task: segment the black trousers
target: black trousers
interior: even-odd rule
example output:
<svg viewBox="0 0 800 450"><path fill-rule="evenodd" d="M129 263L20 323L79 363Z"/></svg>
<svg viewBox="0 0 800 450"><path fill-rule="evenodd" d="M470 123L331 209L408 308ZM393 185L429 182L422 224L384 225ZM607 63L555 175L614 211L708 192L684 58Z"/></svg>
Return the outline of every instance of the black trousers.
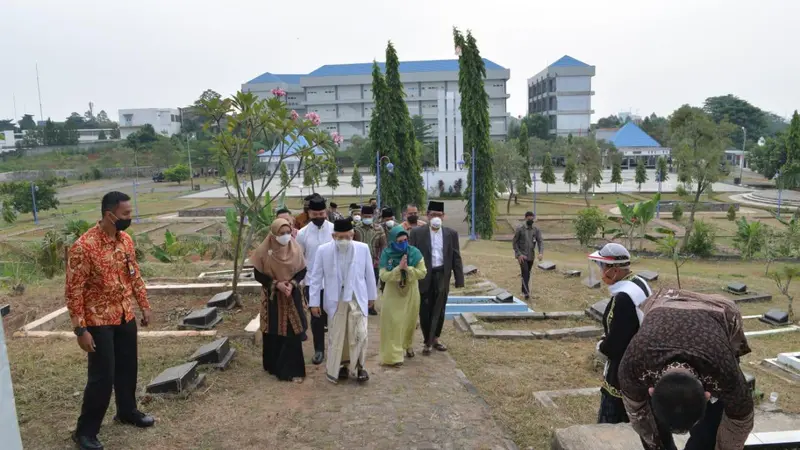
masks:
<svg viewBox="0 0 800 450"><path fill-rule="evenodd" d="M430 270L431 277L429 286L426 292L421 293L421 301L419 314L420 324L426 345L431 345L441 334L445 318L445 306L449 289L449 280L447 280L444 271L440 268Z"/></svg>
<svg viewBox="0 0 800 450"><path fill-rule="evenodd" d="M598 415L598 424L607 424L628 423L629 421L622 399L611 395L605 389L601 389L601 400Z"/></svg>
<svg viewBox="0 0 800 450"><path fill-rule="evenodd" d="M320 290L320 316L318 317L311 316L311 328L315 352L325 352L325 334L328 321L327 315L323 308L324 298L324 290ZM309 299L309 288L307 285L304 289L306 299Z"/></svg>
<svg viewBox="0 0 800 450"><path fill-rule="evenodd" d="M529 297L530 295L530 291L529 287L530 279L531 274L534 263L533 259L523 261L520 265L522 282L522 287L521 289L524 296Z"/></svg>
<svg viewBox="0 0 800 450"><path fill-rule="evenodd" d="M688 432L690 436L683 450L715 450L717 432L720 424L724 409L722 402L718 400L714 403L708 403L706 409L704 417ZM659 429L659 433L664 449L669 450L677 450L672 434L667 430L662 429L661 424L657 424Z"/></svg>
<svg viewBox="0 0 800 450"><path fill-rule="evenodd" d="M95 345L95 352L88 353L88 378L84 393L81 411L76 430L77 435L92 436L97 435L111 399L112 387L115 394L117 415L123 417L128 417L136 408L136 387L138 366L137 353L137 328L135 320L118 325L87 327L87 331L92 335Z"/></svg>

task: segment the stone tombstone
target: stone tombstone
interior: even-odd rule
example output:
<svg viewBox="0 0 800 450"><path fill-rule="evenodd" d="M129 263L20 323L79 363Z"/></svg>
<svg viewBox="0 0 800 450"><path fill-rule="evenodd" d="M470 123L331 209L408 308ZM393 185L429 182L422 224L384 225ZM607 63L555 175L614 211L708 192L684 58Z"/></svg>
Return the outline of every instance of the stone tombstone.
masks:
<svg viewBox="0 0 800 450"><path fill-rule="evenodd" d="M471 275L476 274L478 273L478 269L476 266L472 265L468 265L463 267L463 271L464 275Z"/></svg>
<svg viewBox="0 0 800 450"><path fill-rule="evenodd" d="M188 360L194 361L202 365L207 364L212 365L217 368L223 370L229 365L235 353L235 349L230 347L230 342L228 337L223 337L200 347Z"/></svg>
<svg viewBox="0 0 800 450"><path fill-rule="evenodd" d="M601 281L597 279L595 279L591 276L588 277L583 279L582 282L583 285L591 289L599 289L601 285Z"/></svg>
<svg viewBox="0 0 800 450"><path fill-rule="evenodd" d="M783 326L789 324L789 320L788 313L784 311L777 309L772 309L763 314L763 315L759 320L765 323L775 326Z"/></svg>
<svg viewBox="0 0 800 450"><path fill-rule="evenodd" d="M550 261L542 261L536 266L540 269L546 271L554 271L556 268L556 264Z"/></svg>
<svg viewBox="0 0 800 450"><path fill-rule="evenodd" d="M487 296L493 297L497 297L500 294L507 292L507 290L502 288L496 288L487 292Z"/></svg>
<svg viewBox="0 0 800 450"><path fill-rule="evenodd" d="M731 293L738 295L742 295L747 293L747 287L745 284L738 282L732 282L727 285L726 290Z"/></svg>
<svg viewBox="0 0 800 450"><path fill-rule="evenodd" d="M579 270L569 270L564 273L564 274L566 278L575 278L580 277L582 272Z"/></svg>
<svg viewBox="0 0 800 450"><path fill-rule="evenodd" d="M495 300L498 303L513 303L514 299L513 295L507 291L496 295Z"/></svg>
<svg viewBox="0 0 800 450"><path fill-rule="evenodd" d="M660 275L656 272L652 271L642 271L636 274L638 276L649 282L657 281L659 276Z"/></svg>
<svg viewBox="0 0 800 450"><path fill-rule="evenodd" d="M206 306L209 308L216 307L216 308L229 309L233 307L235 303L232 289L228 291L222 292L215 295L207 302Z"/></svg>
<svg viewBox="0 0 800 450"><path fill-rule="evenodd" d="M193 311L183 318L182 322L179 328L191 328L205 330L212 328L222 321L222 318L218 316L217 308L213 307L211 308L205 308Z"/></svg>
<svg viewBox="0 0 800 450"><path fill-rule="evenodd" d="M11 308L10 304L0 305L0 317L3 317L11 313Z"/></svg>
<svg viewBox="0 0 800 450"><path fill-rule="evenodd" d="M193 361L169 368L163 371L147 385L145 392L155 394L177 394L185 392L190 389L198 379L197 367L198 363Z"/></svg>
<svg viewBox="0 0 800 450"><path fill-rule="evenodd" d="M611 299L604 299L597 302L590 307L585 311L588 316L594 318L594 319L602 322L603 315L607 306Z"/></svg>

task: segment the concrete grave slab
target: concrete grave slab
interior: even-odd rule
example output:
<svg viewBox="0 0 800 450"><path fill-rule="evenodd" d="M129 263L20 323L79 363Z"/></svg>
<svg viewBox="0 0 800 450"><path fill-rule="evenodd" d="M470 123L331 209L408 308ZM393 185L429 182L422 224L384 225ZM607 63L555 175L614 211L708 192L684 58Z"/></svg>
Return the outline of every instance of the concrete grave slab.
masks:
<svg viewBox="0 0 800 450"><path fill-rule="evenodd" d="M788 326L777 329L745 332L745 336L749 338L783 333L800 331L800 327L791 325L793 326Z"/></svg>
<svg viewBox="0 0 800 450"><path fill-rule="evenodd" d="M0 317L4 317L9 314L10 314L11 310L11 308L10 304L6 304L1 306L0 307Z"/></svg>
<svg viewBox="0 0 800 450"><path fill-rule="evenodd" d="M500 294L507 292L507 290L502 288L495 288L488 292L487 291L487 296L495 297L499 295Z"/></svg>
<svg viewBox="0 0 800 450"><path fill-rule="evenodd" d="M778 363L783 365L789 367L794 370L800 372L800 352L791 352L787 353L782 353L778 354L777 359Z"/></svg>
<svg viewBox="0 0 800 450"><path fill-rule="evenodd" d="M555 398L567 396L587 396L598 395L600 392L600 388L596 387L592 387L590 388L561 390L551 391L538 391L533 394L535 399L543 406L549 408L558 408L557 404L552 400Z"/></svg>
<svg viewBox="0 0 800 450"><path fill-rule="evenodd" d="M601 281L598 279L594 279L590 277L589 277L582 279L582 284L587 287L591 289L599 289L601 285Z"/></svg>
<svg viewBox="0 0 800 450"><path fill-rule="evenodd" d="M471 275L476 274L478 273L478 269L476 266L472 265L468 265L463 267L463 271L464 275Z"/></svg>
<svg viewBox="0 0 800 450"><path fill-rule="evenodd" d="M576 277L574 278L580 277L582 272L579 270L567 270L564 274L566 278L571 278Z"/></svg>
<svg viewBox="0 0 800 450"><path fill-rule="evenodd" d="M485 290L483 291L497 289L497 285L490 281L486 280L477 283L472 286L471 287L471 288L476 289Z"/></svg>
<svg viewBox="0 0 800 450"><path fill-rule="evenodd" d="M736 295L742 295L747 293L747 287L745 284L738 282L730 282L726 287L727 291Z"/></svg>
<svg viewBox="0 0 800 450"><path fill-rule="evenodd" d="M504 292L495 296L495 301L498 303L512 303L514 298L512 294L508 292Z"/></svg>
<svg viewBox="0 0 800 450"><path fill-rule="evenodd" d="M607 306L611 299L605 299L597 302L585 311L586 315L598 321L602 321L603 315Z"/></svg>
<svg viewBox="0 0 800 450"><path fill-rule="evenodd" d="M184 329L188 328L206 330L211 329L221 322L223 318L218 315L217 308L205 308L193 311L182 319L182 323L177 327L180 329Z"/></svg>
<svg viewBox="0 0 800 450"><path fill-rule="evenodd" d="M228 290L230 291L221 292L215 295L207 302L206 306L210 308L214 307L222 309L229 309L233 307L235 303L235 301L232 290Z"/></svg>
<svg viewBox="0 0 800 450"><path fill-rule="evenodd" d="M554 262L548 261L542 261L536 266L540 269L546 271L553 271L556 269L556 265Z"/></svg>
<svg viewBox="0 0 800 450"><path fill-rule="evenodd" d="M775 326L784 326L789 324L789 318L787 312L776 309L771 309L764 314L759 320L765 323Z"/></svg>
<svg viewBox="0 0 800 450"><path fill-rule="evenodd" d="M230 342L227 337L223 337L200 347L188 360L195 361L199 364L203 365L208 364L217 369L224 370L228 367L235 354L235 349L230 347Z"/></svg>
<svg viewBox="0 0 800 450"><path fill-rule="evenodd" d="M585 327L566 328L549 330L545 332L545 337L549 339L576 338L585 338L598 337L602 335L604 331L603 328L594 326L583 326Z"/></svg>
<svg viewBox="0 0 800 450"><path fill-rule="evenodd" d="M731 300L738 304L739 303L749 303L768 302L772 300L772 294L759 294L751 293L751 295L738 296L734 296Z"/></svg>
<svg viewBox="0 0 800 450"><path fill-rule="evenodd" d="M660 275L656 272L652 271L642 271L635 274L638 276L649 282L657 281L659 276Z"/></svg>
<svg viewBox="0 0 800 450"><path fill-rule="evenodd" d="M68 310L65 306L59 309L50 313L39 319L33 321L21 327L23 332L37 331L50 331L56 329L62 324L69 320L68 314Z"/></svg>
<svg viewBox="0 0 800 450"><path fill-rule="evenodd" d="M204 381L205 376L197 373L198 362L191 362L166 369L162 372L147 385L146 392L152 394L185 394L192 391Z"/></svg>

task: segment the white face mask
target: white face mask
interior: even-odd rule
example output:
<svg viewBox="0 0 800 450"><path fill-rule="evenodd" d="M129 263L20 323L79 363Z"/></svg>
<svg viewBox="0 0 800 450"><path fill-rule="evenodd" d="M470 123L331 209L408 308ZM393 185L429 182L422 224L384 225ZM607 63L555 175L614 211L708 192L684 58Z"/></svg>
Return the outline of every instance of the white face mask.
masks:
<svg viewBox="0 0 800 450"><path fill-rule="evenodd" d="M363 221L364 224L367 225L371 225L373 223L373 219L371 218L364 218Z"/></svg>
<svg viewBox="0 0 800 450"><path fill-rule="evenodd" d="M433 217L430 222L432 228L437 229L441 228L442 224L442 219L438 217Z"/></svg>
<svg viewBox="0 0 800 450"><path fill-rule="evenodd" d="M339 251L342 252L346 252L349 248L351 245L352 241L349 239L338 239L340 240L336 240L336 245Z"/></svg>
<svg viewBox="0 0 800 450"><path fill-rule="evenodd" d="M387 228L391 228L395 226L395 221L393 220L389 220L385 222L385 224Z"/></svg>
<svg viewBox="0 0 800 450"><path fill-rule="evenodd" d="M354 216L353 217L354 221L357 222L361 222L361 217L360 215L356 215Z"/></svg>
<svg viewBox="0 0 800 450"><path fill-rule="evenodd" d="M290 242L292 237L291 234L285 234L276 237L277 242L281 245L286 246Z"/></svg>

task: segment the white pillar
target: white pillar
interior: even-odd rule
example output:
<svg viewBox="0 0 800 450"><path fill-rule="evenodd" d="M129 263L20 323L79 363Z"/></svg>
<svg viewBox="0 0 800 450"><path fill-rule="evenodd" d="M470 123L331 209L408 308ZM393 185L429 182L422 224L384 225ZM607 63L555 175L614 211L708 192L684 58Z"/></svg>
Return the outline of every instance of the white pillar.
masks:
<svg viewBox="0 0 800 450"><path fill-rule="evenodd" d="M446 171L446 113L445 90L438 90L437 93L438 103L437 107L438 121L437 125L438 129L438 171Z"/></svg>
<svg viewBox="0 0 800 450"><path fill-rule="evenodd" d="M448 137L447 135L448 143L448 171L454 171L458 170L456 155L455 130L455 96L453 92L447 92L446 96L447 100L447 125Z"/></svg>
<svg viewBox="0 0 800 450"><path fill-rule="evenodd" d="M456 92L455 94L455 125L456 153L456 157L455 161L459 161L465 159L463 154L464 150L463 133L461 121L461 115L460 108L461 98L460 94Z"/></svg>

